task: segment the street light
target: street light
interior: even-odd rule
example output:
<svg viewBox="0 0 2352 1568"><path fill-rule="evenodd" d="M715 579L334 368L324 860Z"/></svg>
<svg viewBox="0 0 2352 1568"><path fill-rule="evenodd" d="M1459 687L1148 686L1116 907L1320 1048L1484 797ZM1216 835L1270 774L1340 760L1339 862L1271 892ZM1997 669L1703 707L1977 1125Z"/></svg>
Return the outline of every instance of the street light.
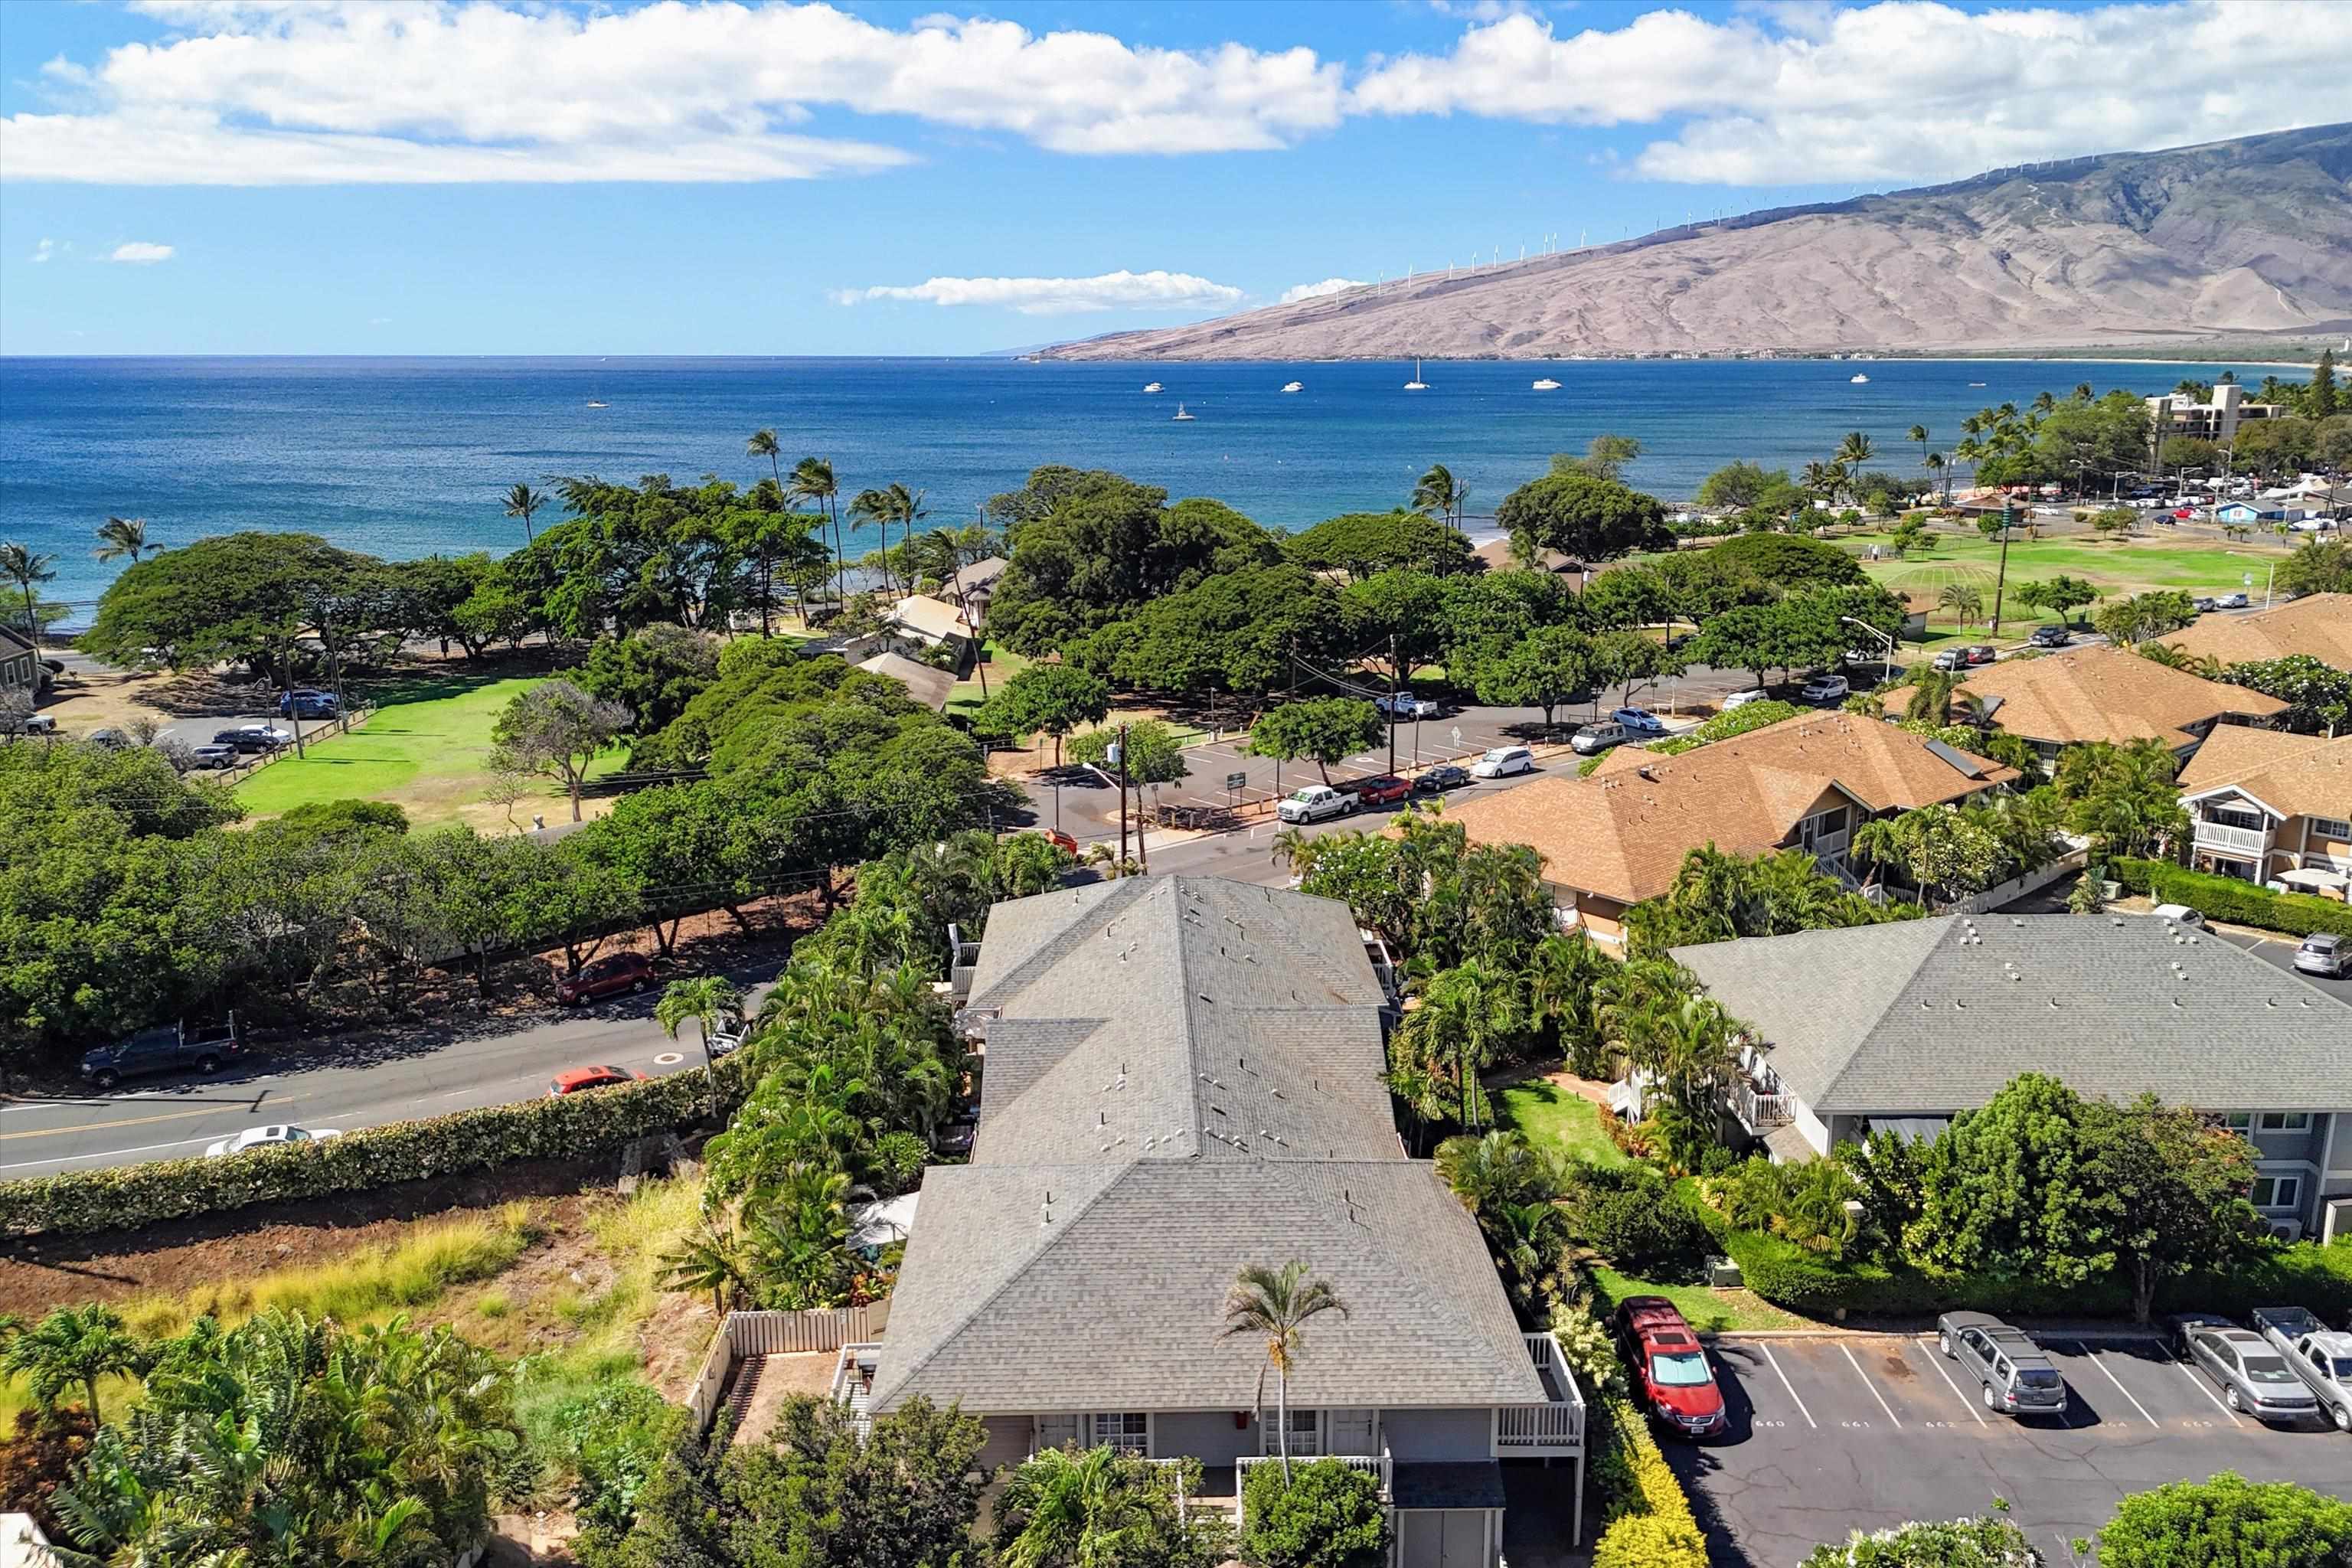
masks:
<svg viewBox="0 0 2352 1568"><path fill-rule="evenodd" d="M1882 684L1891 679L1892 656L1895 639L1892 635L1884 632L1865 622L1853 617L1841 616L1839 621L1857 626L1881 640L1885 647L1885 655L1882 660Z"/></svg>

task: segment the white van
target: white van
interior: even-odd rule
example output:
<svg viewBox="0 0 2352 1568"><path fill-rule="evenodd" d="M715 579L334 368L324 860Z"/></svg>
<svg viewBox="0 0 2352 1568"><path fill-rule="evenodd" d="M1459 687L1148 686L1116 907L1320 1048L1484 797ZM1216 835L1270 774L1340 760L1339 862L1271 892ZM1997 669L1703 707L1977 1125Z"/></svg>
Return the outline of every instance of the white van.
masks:
<svg viewBox="0 0 2352 1568"><path fill-rule="evenodd" d="M1534 770L1532 753L1526 746L1503 746L1486 751L1471 768L1472 776L1483 779L1495 779Z"/></svg>

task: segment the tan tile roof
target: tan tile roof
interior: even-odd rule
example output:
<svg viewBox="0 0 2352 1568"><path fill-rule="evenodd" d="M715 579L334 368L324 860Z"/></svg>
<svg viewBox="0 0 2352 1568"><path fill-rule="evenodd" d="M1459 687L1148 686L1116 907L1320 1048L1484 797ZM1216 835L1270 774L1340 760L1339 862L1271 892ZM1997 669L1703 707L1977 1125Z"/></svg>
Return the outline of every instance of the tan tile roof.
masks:
<svg viewBox="0 0 2352 1568"><path fill-rule="evenodd" d="M2301 654L2311 656L2339 668L2352 668L2352 594L2317 594L2266 610L2242 615L2210 615L2161 640L2198 658L2213 657L2228 664Z"/></svg>
<svg viewBox="0 0 2352 1568"><path fill-rule="evenodd" d="M2331 739L2223 725L2213 731L2183 771L2179 781L2184 796L2228 786L2240 788L2263 804L2287 815L2352 818L2352 734Z"/></svg>
<svg viewBox="0 0 2352 1568"><path fill-rule="evenodd" d="M2153 737L2177 747L2195 739L2188 727L2226 713L2265 718L2289 705L2258 692L2211 681L2160 665L2123 648L2098 647L2029 659L2007 659L1970 675L1962 689L1980 699L2000 700L1991 719L2000 728L2029 740L2059 743L2095 742L2122 742Z"/></svg>
<svg viewBox="0 0 2352 1568"><path fill-rule="evenodd" d="M957 607L929 597L917 595L902 599L892 609L888 620L936 640L956 637L971 638L971 633Z"/></svg>
<svg viewBox="0 0 2352 1568"><path fill-rule="evenodd" d="M941 711L952 694L957 680L953 674L908 658L894 652L885 651L858 663L857 668L896 679L905 686L913 700Z"/></svg>
<svg viewBox="0 0 2352 1568"><path fill-rule="evenodd" d="M1629 903L1665 892L1688 851L1710 843L1727 852L1752 855L1775 848L1834 790L1874 812L1955 800L2017 776L2014 771L1978 757L1964 758L1973 774L1943 759L1922 739L1884 722L1842 713L1801 716L1671 758L1621 747L1588 779L1557 776L1447 808L1475 842L1531 844L1545 858L1549 880Z"/></svg>

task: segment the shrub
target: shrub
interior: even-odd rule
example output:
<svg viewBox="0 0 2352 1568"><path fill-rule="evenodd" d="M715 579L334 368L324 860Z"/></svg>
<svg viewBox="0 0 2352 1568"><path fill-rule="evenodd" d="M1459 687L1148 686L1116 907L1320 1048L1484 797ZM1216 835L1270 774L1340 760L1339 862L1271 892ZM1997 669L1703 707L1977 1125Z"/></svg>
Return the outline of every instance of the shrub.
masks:
<svg viewBox="0 0 2352 1568"><path fill-rule="evenodd" d="M575 1479L574 1499L577 1515L583 1525L625 1530L635 1515L637 1493L674 1443L684 1423L684 1409L669 1405L654 1388L632 1376L606 1381L555 1406L547 1424L552 1458Z"/></svg>
<svg viewBox="0 0 2352 1568"><path fill-rule="evenodd" d="M1870 1532L1854 1531L1844 1543L1821 1546L1806 1559L1801 1568L2038 1568L2042 1561L2020 1528L2007 1520L1990 1518L1913 1523Z"/></svg>
<svg viewBox="0 0 2352 1568"><path fill-rule="evenodd" d="M1255 1466L1245 1486L1244 1508L1247 1522L1241 1544L1243 1561L1257 1568L1381 1568L1389 1556L1390 1529L1375 1477L1329 1459L1295 1465L1286 1487L1279 1465Z"/></svg>
<svg viewBox="0 0 2352 1568"><path fill-rule="evenodd" d="M1711 1236L1685 1196L1653 1171L1586 1166L1575 1171L1569 1204L1570 1226L1582 1239L1622 1272L1649 1279L1694 1279L1708 1250Z"/></svg>
<svg viewBox="0 0 2352 1568"><path fill-rule="evenodd" d="M2109 875L2132 892L2147 894L2158 902L2177 902L2196 910L2207 918L2301 936L2328 931L2352 938L2352 906L2306 894L2279 894L2243 880L2194 871L2162 861L2119 858L2109 863Z"/></svg>
<svg viewBox="0 0 2352 1568"><path fill-rule="evenodd" d="M884 1133L877 1139L869 1159L871 1182L884 1196L894 1196L919 1186L931 1151L922 1138L911 1132L899 1131Z"/></svg>
<svg viewBox="0 0 2352 1568"><path fill-rule="evenodd" d="M0 1184L0 1235L96 1233L278 1201L313 1199L415 1180L470 1173L530 1159L573 1159L608 1153L635 1139L691 1124L709 1111L713 1079L722 1113L741 1099L741 1071L731 1056L713 1068L694 1068L648 1081L593 1092L486 1108L352 1131L337 1140L258 1148L231 1160L191 1158L65 1173Z"/></svg>
<svg viewBox="0 0 2352 1568"><path fill-rule="evenodd" d="M2289 1482L2254 1483L2225 1471L2202 1483L2175 1482L2126 1497L2097 1541L2097 1559L2104 1568L2336 1568L2352 1557L2352 1504Z"/></svg>
<svg viewBox="0 0 2352 1568"><path fill-rule="evenodd" d="M1665 1460L1641 1411L1622 1394L1603 1394L1595 1402L1593 1473L1602 1499L1605 1525L1594 1551L1593 1568L1707 1568L1706 1547L1681 1484Z"/></svg>

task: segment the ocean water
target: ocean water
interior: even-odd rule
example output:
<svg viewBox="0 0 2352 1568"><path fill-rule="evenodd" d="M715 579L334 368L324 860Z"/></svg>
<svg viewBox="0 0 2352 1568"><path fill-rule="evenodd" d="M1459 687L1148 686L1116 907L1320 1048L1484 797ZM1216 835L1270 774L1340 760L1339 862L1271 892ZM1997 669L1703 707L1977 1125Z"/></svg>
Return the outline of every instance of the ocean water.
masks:
<svg viewBox="0 0 2352 1568"><path fill-rule="evenodd" d="M47 359L0 358L0 535L58 557L47 596L84 606L121 568L91 560L92 531L110 513L142 517L164 544L239 529L304 530L387 558L520 546L523 531L499 504L508 486L564 475L723 477L749 484L767 470L743 451L752 429L775 427L786 457L828 456L847 497L893 479L924 490L933 523L970 521L978 504L1045 462L1110 468L1180 496L1214 495L1269 525L1294 530L1340 511L1397 505L1429 463L1444 462L1470 487L1475 513L1604 430L1639 437L1645 450L1628 480L1669 499L1687 496L1707 470L1736 458L1790 468L1828 456L1846 430L1868 432L1885 468L1916 470L1919 451L1903 434L1916 422L1948 452L1969 412L2084 382L2151 394L2232 367L2104 362L1824 361L1428 362L1425 392L1406 393L1407 363L1068 363L966 359Z"/></svg>

